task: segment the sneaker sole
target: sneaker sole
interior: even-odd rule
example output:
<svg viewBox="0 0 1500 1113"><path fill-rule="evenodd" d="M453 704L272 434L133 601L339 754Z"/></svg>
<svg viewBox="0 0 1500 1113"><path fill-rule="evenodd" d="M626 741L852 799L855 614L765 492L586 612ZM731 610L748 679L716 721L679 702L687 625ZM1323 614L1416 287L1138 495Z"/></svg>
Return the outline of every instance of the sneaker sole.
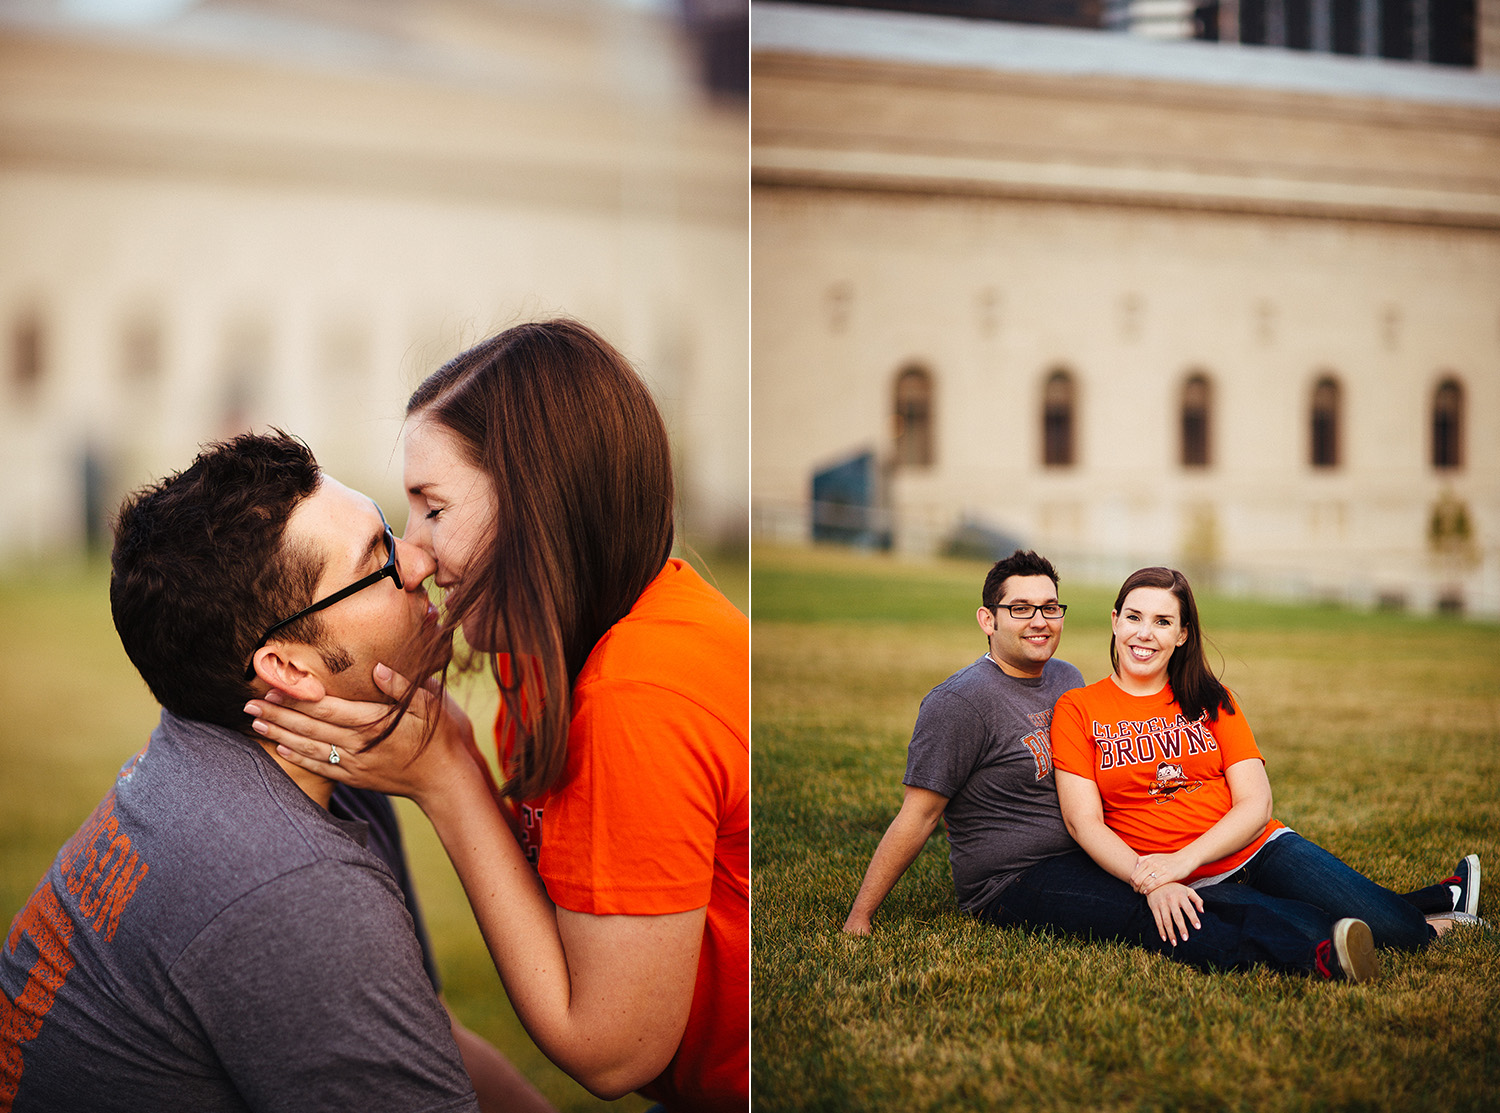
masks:
<svg viewBox="0 0 1500 1113"><path fill-rule="evenodd" d="M1476 853L1465 856L1464 862L1469 868L1469 883L1466 887L1464 907L1455 910L1477 916L1481 875L1480 859Z"/></svg>
<svg viewBox="0 0 1500 1113"><path fill-rule="evenodd" d="M1362 921L1355 919L1342 919L1334 925L1332 940L1335 953L1346 980L1357 984L1376 979L1379 974L1379 963L1370 928Z"/></svg>

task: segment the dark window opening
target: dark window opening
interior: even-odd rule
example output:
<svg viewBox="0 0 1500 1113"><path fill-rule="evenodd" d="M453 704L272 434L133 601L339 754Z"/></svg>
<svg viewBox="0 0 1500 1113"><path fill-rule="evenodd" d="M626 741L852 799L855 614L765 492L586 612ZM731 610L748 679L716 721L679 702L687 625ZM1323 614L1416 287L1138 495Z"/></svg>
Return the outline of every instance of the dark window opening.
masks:
<svg viewBox="0 0 1500 1113"><path fill-rule="evenodd" d="M1432 463L1434 468L1442 470L1460 469L1463 465L1463 393L1461 385L1457 381L1450 379L1441 382L1435 391L1432 412Z"/></svg>
<svg viewBox="0 0 1500 1113"><path fill-rule="evenodd" d="M1203 375L1194 375L1188 379L1183 388L1181 410L1181 462L1184 467L1207 467L1210 463L1211 389L1209 381Z"/></svg>
<svg viewBox="0 0 1500 1113"><path fill-rule="evenodd" d="M1219 25L1221 6L1219 0L1204 0L1195 6L1193 13L1193 37L1198 40L1215 42L1220 40Z"/></svg>
<svg viewBox="0 0 1500 1113"><path fill-rule="evenodd" d="M1246 44L1265 44L1267 40L1266 0L1241 0L1239 11L1240 42Z"/></svg>
<svg viewBox="0 0 1500 1113"><path fill-rule="evenodd" d="M1334 468L1340 464L1340 424L1341 392L1338 383L1329 377L1319 381L1314 388L1312 399L1310 433L1310 459L1314 468Z"/></svg>
<svg viewBox="0 0 1500 1113"><path fill-rule="evenodd" d="M1048 378L1044 387L1043 410L1043 462L1045 466L1072 466L1075 462L1075 389L1071 376L1065 371L1055 371Z"/></svg>
<svg viewBox="0 0 1500 1113"><path fill-rule="evenodd" d="M1348 55L1357 55L1361 53L1361 39L1360 6L1359 0L1332 0L1331 9L1331 48L1333 52Z"/></svg>
<svg viewBox="0 0 1500 1113"><path fill-rule="evenodd" d="M23 396L29 396L35 393L43 376L45 357L45 343L41 323L35 316L27 316L18 322L13 333L12 362L12 380L18 392Z"/></svg>
<svg viewBox="0 0 1500 1113"><path fill-rule="evenodd" d="M1400 59L1412 59L1413 50L1412 21L1413 17L1411 0L1382 0L1380 7L1380 55L1387 58Z"/></svg>
<svg viewBox="0 0 1500 1113"><path fill-rule="evenodd" d="M1429 59L1432 63L1473 67L1476 63L1476 5L1474 0L1429 0Z"/></svg>
<svg viewBox="0 0 1500 1113"><path fill-rule="evenodd" d="M1312 14L1310 0L1284 0L1285 26L1285 44L1289 49L1310 50L1312 46L1311 25Z"/></svg>

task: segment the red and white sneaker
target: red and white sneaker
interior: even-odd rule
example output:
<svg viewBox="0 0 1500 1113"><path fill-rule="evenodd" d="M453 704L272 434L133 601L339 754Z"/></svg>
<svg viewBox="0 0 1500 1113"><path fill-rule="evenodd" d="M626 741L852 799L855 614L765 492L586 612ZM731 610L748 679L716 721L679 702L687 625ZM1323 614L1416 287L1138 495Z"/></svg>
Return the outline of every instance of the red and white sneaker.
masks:
<svg viewBox="0 0 1500 1113"><path fill-rule="evenodd" d="M1371 930L1365 922L1354 918L1344 918L1335 922L1331 937L1318 945L1315 961L1318 973L1330 980L1346 980L1357 984L1373 980L1379 976L1379 960L1375 949Z"/></svg>

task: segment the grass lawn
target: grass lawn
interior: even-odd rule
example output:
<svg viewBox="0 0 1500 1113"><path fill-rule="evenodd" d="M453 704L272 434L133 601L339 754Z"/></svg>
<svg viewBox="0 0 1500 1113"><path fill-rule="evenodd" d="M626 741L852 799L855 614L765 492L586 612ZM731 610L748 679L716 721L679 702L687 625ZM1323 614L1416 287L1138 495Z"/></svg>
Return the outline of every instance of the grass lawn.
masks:
<svg viewBox="0 0 1500 1113"><path fill-rule="evenodd" d="M157 719L159 709L121 649L109 613L106 566L64 563L0 576L0 924L7 925L27 899L55 855L111 785L120 766L144 744ZM500 1048L561 1110L637 1110L650 1104L633 1095L612 1103L597 1100L544 1059L514 1017L455 874L426 820L408 801L398 801L409 859L444 982L445 996L460 1020ZM747 607L748 577L744 555L709 555L715 582L742 610ZM492 719L495 695L478 682L469 690L468 707L477 724Z"/></svg>
<svg viewBox="0 0 1500 1113"><path fill-rule="evenodd" d="M956 911L944 837L937 833L882 907L873 937L853 940L839 931L872 852L900 804L905 751L919 701L931 687L985 651L973 614L986 567L967 563L904 565L879 556L756 548L753 559L753 1091L756 1110L1493 1110L1500 1091L1500 934L1466 929L1419 956L1383 953L1383 979L1360 987L1268 973L1207 975L1119 944L1085 943L984 926ZM1382 883L1402 891L1439 879L1463 853L1479 852L1487 871L1480 913L1500 921L1500 626L1201 598L1211 660L1240 698L1268 764L1277 817ZM1063 599L1071 605L1061 653L1093 681L1106 674L1112 588L1077 588L1064 570Z"/></svg>

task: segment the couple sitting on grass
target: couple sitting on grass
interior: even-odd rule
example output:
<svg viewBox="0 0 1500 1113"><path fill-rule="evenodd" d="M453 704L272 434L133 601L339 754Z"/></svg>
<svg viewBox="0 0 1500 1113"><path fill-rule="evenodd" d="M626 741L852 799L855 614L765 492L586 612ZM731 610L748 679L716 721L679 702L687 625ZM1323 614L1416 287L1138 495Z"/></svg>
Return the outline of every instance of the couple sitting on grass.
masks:
<svg viewBox="0 0 1500 1113"><path fill-rule="evenodd" d="M1365 981L1378 975L1377 946L1419 951L1457 923L1477 921L1481 863L1476 855L1465 856L1446 880L1403 896L1382 887L1274 819L1266 768L1239 705L1207 667L1195 600L1182 573L1163 568L1141 569L1124 581L1112 611L1111 675L1087 687L1077 667L1055 659L1067 607L1058 601L1056 571L1045 558L1020 550L990 569L977 619L990 647L984 656L937 686L922 702L908 753L903 804L874 854L843 930L868 935L874 913L945 816L956 892L962 909L998 925L1028 925L1086 937L1123 940L1206 970L1247 969L1257 965L1334 980Z"/></svg>

